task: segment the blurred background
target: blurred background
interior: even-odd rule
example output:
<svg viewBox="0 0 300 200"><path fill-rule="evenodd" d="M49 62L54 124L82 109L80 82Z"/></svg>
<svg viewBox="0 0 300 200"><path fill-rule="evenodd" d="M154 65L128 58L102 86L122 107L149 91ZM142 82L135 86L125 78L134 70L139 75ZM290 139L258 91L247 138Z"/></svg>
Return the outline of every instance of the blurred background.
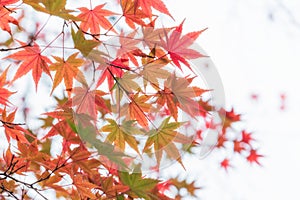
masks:
<svg viewBox="0 0 300 200"><path fill-rule="evenodd" d="M271 199L275 200L300 198L298 183L300 179L300 133L298 125L300 110L300 27L300 0L225 0L221 1L213 0L208 1L200 0L167 0L166 4L178 24L185 18L184 31L189 32L209 27L198 39L198 43L212 59L219 71L225 90L227 108L234 107L238 113L242 114L246 130L250 131L257 140L259 153L263 154L264 158L260 159L262 166L250 164L236 160L226 173L225 169L221 171L215 163L219 158L213 153L205 159L193 160L189 169L204 187L199 193L200 199L211 200L260 200Z"/></svg>

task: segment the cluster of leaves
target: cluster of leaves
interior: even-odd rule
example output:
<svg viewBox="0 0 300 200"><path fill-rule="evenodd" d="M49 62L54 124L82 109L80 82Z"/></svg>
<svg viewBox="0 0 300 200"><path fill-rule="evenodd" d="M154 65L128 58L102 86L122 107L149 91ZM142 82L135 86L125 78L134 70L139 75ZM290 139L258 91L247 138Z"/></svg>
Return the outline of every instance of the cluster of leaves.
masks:
<svg viewBox="0 0 300 200"><path fill-rule="evenodd" d="M211 112L216 111L225 122L217 144L218 148L231 148L227 143L234 144L234 151L240 155L246 155L247 161L258 163L259 154L251 146L252 139L251 134L245 131L237 132L235 139L227 139L233 123L240 121L240 116L231 111L217 110L209 101L210 88L199 87L198 81L202 78L194 73L190 60L205 57L202 53L192 48L195 41L204 30L183 34L183 22L175 27L166 28L159 27L156 22L159 15L154 14L155 10L173 19L164 3L160 0L153 1L141 0L122 0L115 5L116 10L106 8L106 4L95 4L90 0L90 7L77 7L78 2L70 1L71 8L67 7L67 0L0 0L0 28L1 34L7 33L7 40L1 43L2 60L0 82L0 121L3 127L0 133L6 138L7 148L0 159L0 198L31 199L36 195L47 200L47 191L52 191L58 197L77 199L178 199L184 198L179 191L185 187L191 196L195 196L196 183L173 178L166 181L160 171L166 161L174 161L185 167L182 158L183 153L194 154L192 149L201 147L202 134L207 128L212 129L222 126L212 119ZM44 88L56 103L55 109L50 104L45 113L41 113L43 124L35 130L30 129L30 124L16 122L15 117L21 112L13 102L19 95L11 89L19 82L25 81L24 76L30 77L37 91L42 87L50 84L51 88ZM36 22L36 30L32 33L22 22L27 20L33 14L47 18L45 23ZM146 169L157 169L157 177L147 177L145 173ZM171 186L177 188L177 193L172 197L165 193ZM55 36L45 34L58 29L50 21L62 25ZM229 166L229 159L225 158L221 164L226 170ZM23 109L24 117L30 110ZM57 142L56 138L60 138L62 142Z"/></svg>

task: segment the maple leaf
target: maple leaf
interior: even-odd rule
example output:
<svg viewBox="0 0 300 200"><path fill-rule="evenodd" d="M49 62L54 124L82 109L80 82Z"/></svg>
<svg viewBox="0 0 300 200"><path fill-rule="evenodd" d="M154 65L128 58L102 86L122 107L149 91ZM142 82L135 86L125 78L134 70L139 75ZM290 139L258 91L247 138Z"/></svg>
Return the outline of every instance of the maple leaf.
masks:
<svg viewBox="0 0 300 200"><path fill-rule="evenodd" d="M132 198L139 198L137 197L144 198L145 200L149 200L153 199L151 193L152 195L151 190L153 190L158 182L159 182L159 180L148 178L146 178L142 177L142 173L141 172L140 167L138 164L130 175L127 171L119 171L119 177L120 179L123 184L129 186L130 190L126 193Z"/></svg>
<svg viewBox="0 0 300 200"><path fill-rule="evenodd" d="M180 189L185 188L190 195L195 197L196 196L195 192L200 189L202 188L197 186L196 187L196 183L195 181L187 182L187 180L179 180L178 176L177 178L173 178L169 179L169 183L174 186L175 186L179 193ZM177 194L180 195L180 194L181 193Z"/></svg>
<svg viewBox="0 0 300 200"><path fill-rule="evenodd" d="M92 50L100 44L98 41L93 40L89 40L85 39L85 38L81 30L79 30L75 33L76 32L72 29L71 28L72 40L73 38L75 48L79 50L81 52L83 56L88 56L92 51Z"/></svg>
<svg viewBox="0 0 300 200"><path fill-rule="evenodd" d="M122 108L121 113L127 113L126 118L132 120L137 120L138 123L145 128L147 128L149 120L147 113L149 112L151 108L151 104L147 103L147 102L151 97L152 96L143 95L139 96L139 93L135 93L137 94L129 94L130 102L129 104L125 104Z"/></svg>
<svg viewBox="0 0 300 200"><path fill-rule="evenodd" d="M139 39L135 39L136 31L134 31L130 33L125 36L122 30L120 34L119 41L120 45L117 50L117 54L116 56L121 58L130 60L129 59L137 66L138 66L138 62L135 57L137 55L142 54L140 49L139 48L138 44L141 42Z"/></svg>
<svg viewBox="0 0 300 200"><path fill-rule="evenodd" d="M72 10L65 9L66 4L66 0L23 0L24 3L29 5L33 7L35 10L46 13L52 15L60 17L66 20L78 20L78 18L70 14L70 12L75 12Z"/></svg>
<svg viewBox="0 0 300 200"><path fill-rule="evenodd" d="M138 75L136 74L131 73L128 71L124 73L122 77L117 79L118 80L118 84L117 84L120 89L124 90L125 93L133 93L133 91L137 91L141 88L135 80L136 79Z"/></svg>
<svg viewBox="0 0 300 200"><path fill-rule="evenodd" d="M1 5L4 2L0 2L0 27L1 29L7 32L11 35L11 29L9 25L10 24L8 23L13 24L18 26L19 25L17 20L11 16L10 17L11 12L3 7L5 5Z"/></svg>
<svg viewBox="0 0 300 200"><path fill-rule="evenodd" d="M172 29L173 28L162 28L146 27L142 27L143 39L143 44L147 46L151 49L155 49L155 51L158 51L160 45L161 39L162 38L169 33ZM165 54L165 52L164 51L161 55L161 56ZM160 57L159 54L158 57Z"/></svg>
<svg viewBox="0 0 300 200"><path fill-rule="evenodd" d="M90 178L90 182L95 183L97 178L97 170L101 164L101 162L97 159L92 158L92 153L82 144L78 147L73 149L70 153L72 160L72 161L74 164L73 168L79 168L93 178ZM76 169L73 170L77 171ZM96 178L93 180L91 179Z"/></svg>
<svg viewBox="0 0 300 200"><path fill-rule="evenodd" d="M82 12L77 16L81 21L80 27L83 31L88 32L89 29L91 34L100 34L100 27L101 27L107 30L111 30L115 32L113 28L112 29L112 25L106 17L114 15L116 15L117 14L109 10L103 9L103 7L107 4L101 4L90 10L84 7L77 8Z"/></svg>
<svg viewBox="0 0 300 200"><path fill-rule="evenodd" d="M241 153L244 149L245 151L245 147L244 147L242 142L240 141L236 141L236 140L233 142L234 146L234 152Z"/></svg>
<svg viewBox="0 0 300 200"><path fill-rule="evenodd" d="M86 198L87 197L93 199L97 198L96 197L96 196L92 191L93 189L98 188L100 187L84 179L83 175L78 174L73 177L73 185L75 185L78 191L82 196Z"/></svg>
<svg viewBox="0 0 300 200"><path fill-rule="evenodd" d="M173 63L181 70L181 66L179 62L181 62L191 69L190 65L186 59L193 59L205 56L198 52L198 51L189 48L203 31L207 30L206 29L199 31L195 32L191 32L183 36L182 35L182 28L184 21L170 34L172 35L168 36L166 32L165 35L165 41L162 37L161 39L161 43L160 45L168 52Z"/></svg>
<svg viewBox="0 0 300 200"><path fill-rule="evenodd" d="M46 171L43 173L39 176L38 175L38 179L45 179L45 180L41 182L41 186L43 187L47 187L54 188L58 189L59 186L58 185L54 185L56 184L63 179L62 178L61 176L52 175L52 177L49 171ZM45 177L50 177L46 179L45 178Z"/></svg>
<svg viewBox="0 0 300 200"><path fill-rule="evenodd" d="M193 78L189 79L186 78L176 77L175 74L171 74L165 82L164 90L158 91L156 97L157 95L157 103L162 106L166 104L175 120L177 121L178 112L178 108L176 107L179 107L184 111L189 114L193 117L197 116L201 114L200 110L200 106L196 100L194 98L202 95L202 94L208 90L206 90L196 87L197 86L191 87L189 86Z"/></svg>
<svg viewBox="0 0 300 200"><path fill-rule="evenodd" d="M233 123L240 121L240 114L236 114L233 108L232 107L231 111L226 111L226 110L222 108L219 112L220 112L220 114L224 121L223 128L222 127L224 134L226 130L226 129L230 127L232 124Z"/></svg>
<svg viewBox="0 0 300 200"><path fill-rule="evenodd" d="M176 131L183 123L177 122L169 122L170 118L171 117L169 117L165 119L157 129L153 129L148 132L149 136L144 147L143 152L144 152L148 151L151 146L154 145L154 151L158 165L159 167L162 156L163 151L165 151L167 155L171 158L177 160L183 167L183 164L181 160L181 156L174 142L185 143L190 143L191 139L184 135Z"/></svg>
<svg viewBox="0 0 300 200"><path fill-rule="evenodd" d="M7 167L9 173L13 171L11 170L18 169L13 173L20 174L21 174L27 170L28 162L26 159L18 157L18 156L12 153L10 145L3 155L3 159L5 164L8 168Z"/></svg>
<svg viewBox="0 0 300 200"><path fill-rule="evenodd" d="M11 138L21 142L30 144L29 143L28 138L27 140L26 135L32 137L30 138L35 138L35 136L33 135L28 131L20 126L21 124L14 123L15 115L17 110L15 109L14 111L7 115L6 109L2 110L2 113L0 121L2 123L5 130L5 134L8 142L10 142L10 140Z"/></svg>
<svg viewBox="0 0 300 200"><path fill-rule="evenodd" d="M165 65L169 63L169 60L161 58L159 59L153 60L155 59L144 59L143 67L142 68L139 74L143 76L144 87L145 86L149 83L156 89L159 89L159 84L158 80L161 79L166 79L170 76L170 72L169 72L166 70L162 69ZM155 56L155 52L151 52L149 57L154 56Z"/></svg>
<svg viewBox="0 0 300 200"><path fill-rule="evenodd" d="M71 144L78 144L82 141L69 125L67 121L63 120L52 126L52 127L49 131L42 139L44 139L55 136L56 135L60 135L62 136L64 141L63 140L64 145L63 146L63 150L67 150L65 149Z"/></svg>
<svg viewBox="0 0 300 200"><path fill-rule="evenodd" d="M137 9L137 5L135 0L121 0L121 5L123 13L124 18L125 16L125 21L128 25L130 28L135 29L135 24L146 26L146 23L142 20L149 17L149 16L142 11L143 10Z"/></svg>
<svg viewBox="0 0 300 200"><path fill-rule="evenodd" d="M249 143L254 140L252 137L252 133L249 133L244 130L242 132L242 140L241 141L247 144L251 144Z"/></svg>
<svg viewBox="0 0 300 200"><path fill-rule="evenodd" d="M226 170L227 171L230 166L231 168L230 161L228 158L225 158L220 164L220 166Z"/></svg>
<svg viewBox="0 0 300 200"><path fill-rule="evenodd" d="M17 52L6 57L4 58L10 58L16 60L21 61L21 63L14 77L13 81L14 81L26 74L31 70L32 70L32 76L34 80L37 89L38 84L41 77L42 72L44 72L51 78L52 78L49 70L49 66L48 65L52 62L45 56L41 55L41 51L39 47L35 42L32 46L26 46L26 44L22 42L18 42L22 45L25 46L23 50Z"/></svg>
<svg viewBox="0 0 300 200"><path fill-rule="evenodd" d="M117 124L115 120L110 119L106 119L110 124L104 126L101 130L104 132L109 132L109 133L106 138L106 141L110 143L114 143L114 147L115 146L121 149L120 150L124 151L125 149L125 142L133 149L138 153L139 153L138 147L138 143L133 135L136 134L141 134L142 132L137 128L133 126L135 122L136 121L123 121L121 125Z"/></svg>
<svg viewBox="0 0 300 200"><path fill-rule="evenodd" d="M100 86L104 81L106 78L108 83L109 89L111 89L112 88L114 84L115 78L120 78L122 77L124 73L123 69L127 70L131 70L130 69L128 66L128 61L127 59L117 58L111 62L103 64L100 64L97 70L102 70L102 73L97 82L96 87Z"/></svg>
<svg viewBox="0 0 300 200"><path fill-rule="evenodd" d="M101 184L103 191L108 198L112 198L121 193L123 193L129 190L130 189L129 186L124 185L120 184L116 184L115 182L116 182L112 176L111 176L104 179Z"/></svg>
<svg viewBox="0 0 300 200"><path fill-rule="evenodd" d="M83 87L76 87L72 90L74 95L69 101L70 104L71 102L73 106L77 106L76 111L77 114L85 114L89 116L94 120L96 120L97 114L97 107L103 108L106 112L110 112L106 105L104 99L101 97L107 94L106 93L100 90L91 90L85 85L81 86Z"/></svg>
<svg viewBox="0 0 300 200"><path fill-rule="evenodd" d="M54 90L64 78L64 83L67 90L68 90L72 89L73 85L73 80L75 79L84 84L86 84L86 82L85 78L83 74L78 68L83 65L84 61L80 58L76 58L78 54L79 53L75 53L71 55L70 55L66 61L59 57L55 56L52 57L56 60L56 63L53 63L50 67L51 70L56 71L56 73L54 79L51 94Z"/></svg>
<svg viewBox="0 0 300 200"><path fill-rule="evenodd" d="M10 103L8 99L11 95L15 93L16 92L12 92L5 88L4 87L7 83L6 79L7 75L7 73L9 68L10 67L6 68L4 72L3 71L1 75L0 76L0 104L1 104L5 106L9 103Z"/></svg>
<svg viewBox="0 0 300 200"><path fill-rule="evenodd" d="M261 157L262 157L264 156L259 154L258 155L257 150L251 149L249 154L246 159L249 161L247 162L254 163L258 163L256 164L261 165L259 161L257 160Z"/></svg>
<svg viewBox="0 0 300 200"><path fill-rule="evenodd" d="M153 14L152 13L151 7L155 9L160 12L169 15L174 21L174 19L163 2L164 1L158 0L153 1L145 0L136 0L136 7L140 6L142 10L147 16L152 17Z"/></svg>

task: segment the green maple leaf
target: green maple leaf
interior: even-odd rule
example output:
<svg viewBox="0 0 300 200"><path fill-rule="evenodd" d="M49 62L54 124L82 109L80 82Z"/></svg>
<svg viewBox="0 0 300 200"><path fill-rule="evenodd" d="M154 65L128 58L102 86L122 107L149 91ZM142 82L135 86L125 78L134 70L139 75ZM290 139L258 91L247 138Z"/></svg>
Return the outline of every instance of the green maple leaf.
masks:
<svg viewBox="0 0 300 200"><path fill-rule="evenodd" d="M107 121L111 124L109 124L105 126L101 129L103 132L109 132L109 133L106 139L106 142L112 143L121 150L124 151L125 149L125 142L138 153L139 153L138 147L138 143L133 135L136 134L142 134L142 132L137 128L133 126L135 122L134 120L125 121L125 119L120 126L117 122L111 119L107 119Z"/></svg>
<svg viewBox="0 0 300 200"><path fill-rule="evenodd" d="M78 18L70 14L70 12L74 12L73 10L69 10L65 8L66 2L66 0L23 0L24 3L29 5L33 7L35 10L46 13L52 15L60 17L66 20L78 20Z"/></svg>
<svg viewBox="0 0 300 200"><path fill-rule="evenodd" d="M74 41L74 45L76 49L77 49L81 52L84 57L88 56L94 48L98 46L100 43L94 40L89 40L85 39L85 38L81 30L78 30L75 34L75 32L72 28L71 32L73 41Z"/></svg>
<svg viewBox="0 0 300 200"><path fill-rule="evenodd" d="M188 137L176 131L183 123L184 122L169 122L170 118L171 117L167 117L157 129L153 129L149 131L149 135L150 135L145 144L143 152L148 152L151 147L154 146L154 151L158 166L160 166L163 150L167 155L169 158L177 160L184 168L182 161L181 160L181 156L178 149L174 143L175 142L179 143L186 144L191 142L191 138Z"/></svg>
<svg viewBox="0 0 300 200"><path fill-rule="evenodd" d="M131 174L128 172L123 171L119 171L119 175L121 182L125 185L129 186L130 190L127 193L130 197L135 198L143 198L146 200L151 200L154 195L151 192L160 181L156 179L146 178L143 177L140 169L140 165L137 165Z"/></svg>

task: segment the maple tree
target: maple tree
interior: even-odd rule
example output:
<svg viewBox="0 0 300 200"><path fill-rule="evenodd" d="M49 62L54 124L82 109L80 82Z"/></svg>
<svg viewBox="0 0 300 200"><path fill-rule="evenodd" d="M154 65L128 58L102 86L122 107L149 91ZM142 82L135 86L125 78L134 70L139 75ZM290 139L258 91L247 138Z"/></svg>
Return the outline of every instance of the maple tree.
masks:
<svg viewBox="0 0 300 200"><path fill-rule="evenodd" d="M206 29L185 34L183 29L184 21L171 27L159 26L159 16L163 14L175 20L162 0L151 1L143 0L124 0L99 4L95 1L87 2L59 0L0 0L0 31L4 39L1 43L0 108L0 120L2 127L0 131L2 154L0 158L0 198L27 199L38 198L47 200L49 195L65 199L115 199L119 200L140 198L145 199L181 199L185 197L180 191L185 188L189 197L196 197L196 190L200 190L196 180L191 182L177 177L167 178L160 172L171 164L179 164L185 170L184 155L195 157L200 156L197 150L201 149L201 156L208 154L214 148L221 150L225 149L231 156L242 157L250 163L260 164L258 150L251 144L255 141L251 133L245 130L237 130L234 124L241 123L241 115L236 113L234 109L229 110L214 104L214 89L202 83L204 78L199 73L201 67L192 63L194 59L204 60L208 58L205 53L195 47L196 40ZM33 84L36 93L42 90L48 95L39 101L50 102L38 116L31 117L32 108L26 106L26 101L30 101L29 89L21 87L22 83ZM220 162L220 166L227 171L233 164L227 153ZM26 25L33 15L40 17L40 21L33 21L35 29ZM155 172L156 176L148 176L148 171Z"/></svg>

